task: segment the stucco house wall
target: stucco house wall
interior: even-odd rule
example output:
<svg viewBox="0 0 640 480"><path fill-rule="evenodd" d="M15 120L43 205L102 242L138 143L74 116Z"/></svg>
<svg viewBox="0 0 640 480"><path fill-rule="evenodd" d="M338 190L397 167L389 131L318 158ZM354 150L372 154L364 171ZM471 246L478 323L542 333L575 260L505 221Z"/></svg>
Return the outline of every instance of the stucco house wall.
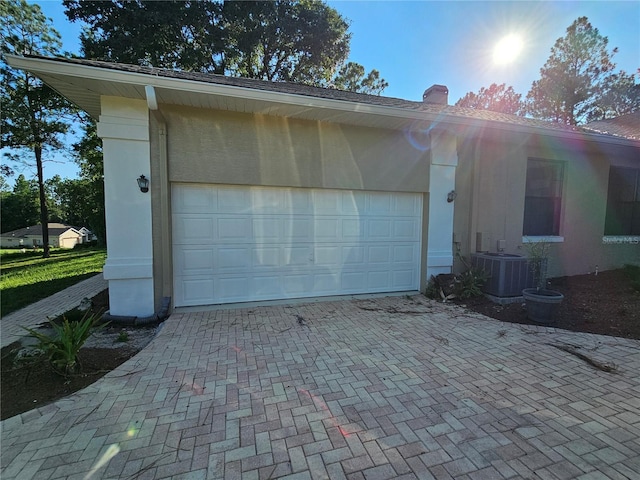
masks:
<svg viewBox="0 0 640 480"><path fill-rule="evenodd" d="M427 192L429 183L428 154L413 147L402 131L360 127L349 125L265 115L236 113L176 106L162 106L162 112L167 121L170 181L225 184L233 184L412 192Z"/></svg>
<svg viewBox="0 0 640 480"><path fill-rule="evenodd" d="M464 139L459 142L460 165L456 179L456 190L460 193L456 201L454 224L456 244L464 256L477 252L499 252L498 240L504 240L504 253L527 255L525 242L546 238L551 242L549 276L577 275L615 268L631 262L640 262L640 250L637 245L612 243L604 236L609 170L611 165L637 166L634 149L592 143L577 144L558 137L538 135L507 135L493 130L478 138ZM527 161L531 158L561 162L564 169L559 237L523 237L523 231Z"/></svg>

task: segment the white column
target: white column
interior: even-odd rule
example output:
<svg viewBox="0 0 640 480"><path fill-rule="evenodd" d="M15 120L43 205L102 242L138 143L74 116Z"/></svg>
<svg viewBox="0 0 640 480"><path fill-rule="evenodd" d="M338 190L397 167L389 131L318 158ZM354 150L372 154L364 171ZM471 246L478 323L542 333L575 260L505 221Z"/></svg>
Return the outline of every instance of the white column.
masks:
<svg viewBox="0 0 640 480"><path fill-rule="evenodd" d="M431 158L429 184L429 200L427 250L427 266L426 270L427 282L434 275L452 272L453 262L453 230L454 202L447 202L447 197L450 192L455 190L455 173L458 162L456 136L445 131L433 129L431 133Z"/></svg>
<svg viewBox="0 0 640 480"><path fill-rule="evenodd" d="M98 134L103 141L107 248L107 258L103 275L109 282L110 314L118 316L151 316L154 312L153 263L152 237L151 192L143 193L138 187L136 179L142 174L154 182L150 175L149 115L146 101L118 97L102 97Z"/></svg>

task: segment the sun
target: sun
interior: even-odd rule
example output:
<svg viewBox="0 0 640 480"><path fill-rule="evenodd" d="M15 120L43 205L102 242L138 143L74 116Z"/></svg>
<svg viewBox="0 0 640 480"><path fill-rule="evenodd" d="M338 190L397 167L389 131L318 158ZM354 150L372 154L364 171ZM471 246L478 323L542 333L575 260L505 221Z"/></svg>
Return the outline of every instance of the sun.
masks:
<svg viewBox="0 0 640 480"><path fill-rule="evenodd" d="M521 37L515 34L509 34L501 39L496 45L493 52L493 59L496 64L507 64L513 62L518 57L522 50L523 44Z"/></svg>

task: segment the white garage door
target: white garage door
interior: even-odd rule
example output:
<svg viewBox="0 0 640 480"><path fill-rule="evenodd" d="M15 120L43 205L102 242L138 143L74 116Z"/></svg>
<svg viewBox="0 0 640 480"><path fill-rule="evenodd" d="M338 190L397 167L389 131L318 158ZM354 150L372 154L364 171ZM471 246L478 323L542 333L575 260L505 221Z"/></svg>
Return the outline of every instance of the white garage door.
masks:
<svg viewBox="0 0 640 480"><path fill-rule="evenodd" d="M172 191L174 282L175 306L189 306L263 300L364 293L418 290L419 282L422 203L420 194L370 192L339 190L232 186L200 186L175 184Z"/></svg>

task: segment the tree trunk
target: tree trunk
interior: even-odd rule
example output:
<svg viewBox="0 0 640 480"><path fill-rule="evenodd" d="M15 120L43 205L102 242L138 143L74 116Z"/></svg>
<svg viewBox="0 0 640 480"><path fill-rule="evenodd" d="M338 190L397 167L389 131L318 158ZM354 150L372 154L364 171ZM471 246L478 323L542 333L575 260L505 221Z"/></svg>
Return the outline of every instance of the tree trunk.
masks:
<svg viewBox="0 0 640 480"><path fill-rule="evenodd" d="M43 175L42 154L42 148L39 144L34 147L34 152L36 159L40 206L40 220L42 228L43 254L43 258L49 258L50 256L48 224L48 211L45 192Z"/></svg>

